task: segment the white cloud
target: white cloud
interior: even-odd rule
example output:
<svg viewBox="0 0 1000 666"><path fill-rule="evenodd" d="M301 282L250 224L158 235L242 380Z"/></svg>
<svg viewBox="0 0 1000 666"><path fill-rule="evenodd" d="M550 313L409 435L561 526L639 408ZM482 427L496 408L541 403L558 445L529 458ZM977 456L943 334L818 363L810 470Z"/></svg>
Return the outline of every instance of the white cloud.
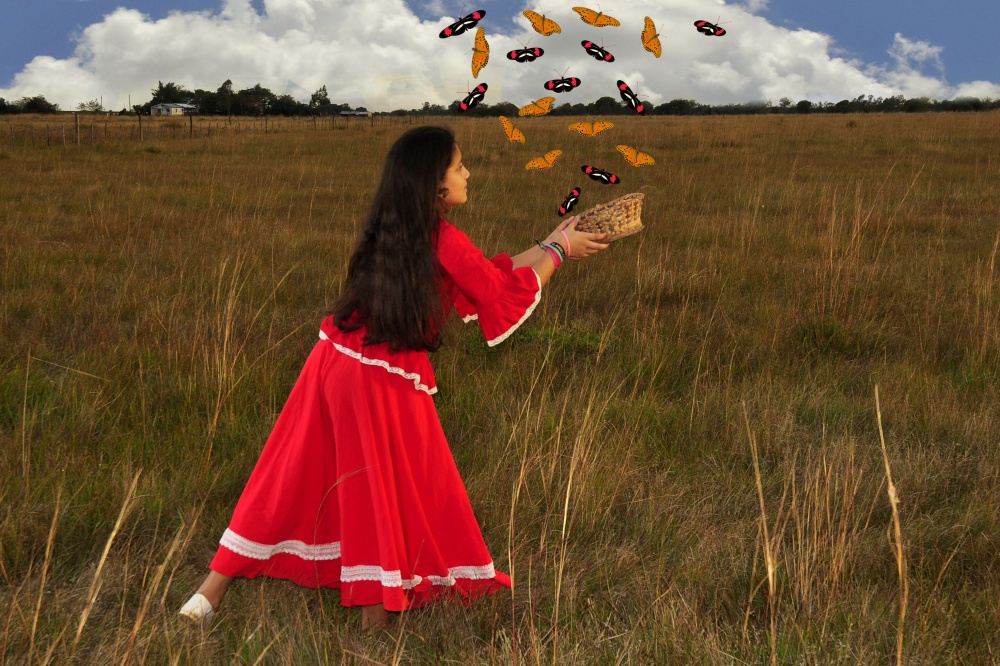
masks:
<svg viewBox="0 0 1000 666"><path fill-rule="evenodd" d="M472 33L441 40L437 33L455 18L421 21L403 0L263 0L263 11L257 11L250 0L225 0L219 12L175 12L157 21L135 10L119 8L79 33L74 56L62 60L40 55L27 64L0 96L11 100L40 93L66 109L102 95L109 109L146 101L159 81L213 90L230 78L237 89L258 83L278 93L286 92L305 102L312 91L325 84L333 101L380 110L419 107L425 101L446 106L476 84L470 69ZM679 97L711 104L781 99L832 101L864 95L949 98L956 96L1000 97L1000 85L981 80L952 86L943 79L942 48L896 34L888 65L872 65L840 57L830 36L808 30L779 27L752 13L766 7L768 0L744 0L743 4L701 0L632 0L614 13L623 26L598 28L587 25L569 7L546 15L562 24L562 33L545 38L533 31L524 17L488 15L482 22L491 45L490 61L477 80L490 83L486 103L504 100L520 105L548 94L542 82L566 71L584 81L575 91L557 96L557 102L588 102L606 94L617 98L616 79L624 79L653 105ZM645 15L656 21L664 54L658 60L642 48L639 36ZM533 63L515 63L505 58L506 52L530 41L547 53ZM616 58L614 63L597 62L582 50L581 39L603 42ZM704 36L693 27L695 17L713 21L720 15L728 34L723 37ZM442 0L413 0L425 8L443 9ZM530 0L527 7L550 13L552 4Z"/></svg>
<svg viewBox="0 0 1000 666"><path fill-rule="evenodd" d="M751 13L758 13L767 10L769 6L770 0L746 0L744 6L746 10Z"/></svg>
<svg viewBox="0 0 1000 666"><path fill-rule="evenodd" d="M939 71L943 72L943 63L940 57L943 47L930 45L927 41L910 40L897 32L894 37L894 42L889 51L890 55L894 58L900 67L912 67L914 63L921 64L930 61Z"/></svg>

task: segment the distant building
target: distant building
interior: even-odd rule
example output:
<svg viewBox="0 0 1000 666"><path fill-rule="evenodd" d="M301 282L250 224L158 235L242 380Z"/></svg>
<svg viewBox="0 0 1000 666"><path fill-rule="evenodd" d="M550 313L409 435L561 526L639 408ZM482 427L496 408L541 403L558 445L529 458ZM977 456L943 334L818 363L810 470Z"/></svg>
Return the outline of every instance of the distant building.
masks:
<svg viewBox="0 0 1000 666"><path fill-rule="evenodd" d="M194 105L179 103L162 103L150 107L150 115L157 116L192 115L197 114L198 109Z"/></svg>
<svg viewBox="0 0 1000 666"><path fill-rule="evenodd" d="M357 116L370 117L373 113L366 111L341 111L340 114L342 116Z"/></svg>

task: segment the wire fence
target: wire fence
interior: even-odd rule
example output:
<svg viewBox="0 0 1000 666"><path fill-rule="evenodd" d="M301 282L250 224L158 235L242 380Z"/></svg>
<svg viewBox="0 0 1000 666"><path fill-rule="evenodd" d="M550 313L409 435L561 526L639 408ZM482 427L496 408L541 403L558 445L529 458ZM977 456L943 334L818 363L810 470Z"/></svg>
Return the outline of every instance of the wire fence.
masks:
<svg viewBox="0 0 1000 666"><path fill-rule="evenodd" d="M352 130L364 130L376 127L414 124L414 117L397 115L280 117L206 116L185 116L163 117L130 115L126 116L82 114L71 116L33 116L12 118L6 123L5 136L0 136L0 144L13 149L95 145L113 143L190 139L198 137L212 137L309 131Z"/></svg>

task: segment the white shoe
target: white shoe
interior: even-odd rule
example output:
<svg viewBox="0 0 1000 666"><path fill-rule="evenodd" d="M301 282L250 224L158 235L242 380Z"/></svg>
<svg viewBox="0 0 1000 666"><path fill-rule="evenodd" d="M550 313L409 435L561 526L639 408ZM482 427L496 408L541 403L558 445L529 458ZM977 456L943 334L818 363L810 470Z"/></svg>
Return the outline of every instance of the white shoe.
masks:
<svg viewBox="0 0 1000 666"><path fill-rule="evenodd" d="M206 597L201 594L196 593L189 599L179 612L180 615L206 628L211 625L215 612L211 604Z"/></svg>

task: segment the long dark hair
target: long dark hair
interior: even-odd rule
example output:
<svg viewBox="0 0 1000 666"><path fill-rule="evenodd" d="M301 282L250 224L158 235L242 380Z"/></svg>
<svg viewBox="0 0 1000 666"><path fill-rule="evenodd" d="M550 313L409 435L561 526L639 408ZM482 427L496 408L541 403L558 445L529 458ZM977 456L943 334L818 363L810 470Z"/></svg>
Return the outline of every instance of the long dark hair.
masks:
<svg viewBox="0 0 1000 666"><path fill-rule="evenodd" d="M407 350L435 351L440 345L439 327L443 319L443 307L438 285L440 268L433 246L433 239L441 218L439 199L441 183L452 160L456 144L454 135L447 127L421 126L405 132L389 149L381 178L357 245L350 260L346 283L332 310L335 324L345 333L367 325L364 344L388 343L392 351Z"/></svg>

